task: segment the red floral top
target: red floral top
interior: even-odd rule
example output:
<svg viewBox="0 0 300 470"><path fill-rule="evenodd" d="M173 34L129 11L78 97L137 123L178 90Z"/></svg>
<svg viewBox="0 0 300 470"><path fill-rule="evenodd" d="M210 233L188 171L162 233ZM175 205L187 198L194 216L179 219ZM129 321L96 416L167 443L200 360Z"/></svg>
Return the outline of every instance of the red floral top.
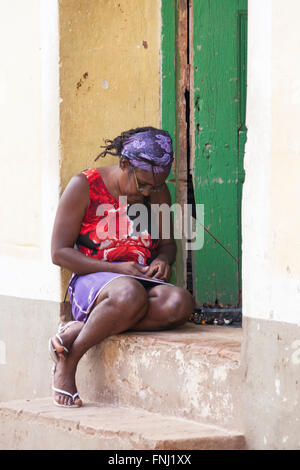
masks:
<svg viewBox="0 0 300 470"><path fill-rule="evenodd" d="M121 202L110 194L99 172L94 167L81 172L87 177L89 184L89 195L90 201L83 220L78 238L76 243L79 250L86 255L100 260L113 261L134 261L141 264L148 265L155 258L158 241L151 238L150 215L150 207L146 199L144 203L148 209L148 226L143 230L139 229L140 236L134 234L134 218L128 215L128 209L129 205Z"/></svg>

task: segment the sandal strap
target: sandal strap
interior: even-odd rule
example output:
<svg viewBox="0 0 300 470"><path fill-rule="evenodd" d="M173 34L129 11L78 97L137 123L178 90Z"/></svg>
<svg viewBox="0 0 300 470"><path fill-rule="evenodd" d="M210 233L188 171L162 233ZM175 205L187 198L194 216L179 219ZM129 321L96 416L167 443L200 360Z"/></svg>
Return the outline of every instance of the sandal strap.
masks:
<svg viewBox="0 0 300 470"><path fill-rule="evenodd" d="M68 353L69 353L69 350L64 346L62 338L60 337L58 333L55 335L57 337L63 347L64 350Z"/></svg>
<svg viewBox="0 0 300 470"><path fill-rule="evenodd" d="M58 329L58 333L61 333L72 324L76 323L80 323L80 322L76 320L74 321L70 321L65 324L61 323L59 325Z"/></svg>
<svg viewBox="0 0 300 470"><path fill-rule="evenodd" d="M66 395L72 398L72 399L74 403L75 398L80 396L79 395L77 392L73 395L69 392L59 389L53 386L53 388L52 386L53 391L60 393L64 395Z"/></svg>

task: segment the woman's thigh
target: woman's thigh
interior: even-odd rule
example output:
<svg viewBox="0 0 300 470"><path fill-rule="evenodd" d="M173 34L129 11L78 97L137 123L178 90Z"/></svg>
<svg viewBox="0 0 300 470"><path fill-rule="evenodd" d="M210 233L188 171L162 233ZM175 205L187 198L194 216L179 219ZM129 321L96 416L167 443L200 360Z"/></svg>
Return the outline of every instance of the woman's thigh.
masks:
<svg viewBox="0 0 300 470"><path fill-rule="evenodd" d="M94 302L93 309L98 305L105 299L109 298L119 306L126 310L130 310L140 308L148 303L147 292L140 282L134 278L122 276L111 281L104 287L101 290Z"/></svg>
<svg viewBox="0 0 300 470"><path fill-rule="evenodd" d="M110 281L108 285L103 288L97 297L93 306L92 310L104 300L110 298L122 315L131 315L138 311L143 313L131 330L136 331L153 331L174 328L185 323L193 311L194 301L190 293L186 290L177 286L159 285L147 289L136 279L124 276Z"/></svg>

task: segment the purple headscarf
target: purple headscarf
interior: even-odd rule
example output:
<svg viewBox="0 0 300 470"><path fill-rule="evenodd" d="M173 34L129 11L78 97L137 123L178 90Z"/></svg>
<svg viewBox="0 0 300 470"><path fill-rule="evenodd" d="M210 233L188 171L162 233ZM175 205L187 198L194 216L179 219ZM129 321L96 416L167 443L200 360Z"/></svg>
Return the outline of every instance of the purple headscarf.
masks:
<svg viewBox="0 0 300 470"><path fill-rule="evenodd" d="M173 159L172 141L168 133L162 130L151 130L153 129L137 133L128 138L123 145L122 151L121 152L122 156L128 158L133 166L137 167L142 170L148 171L152 171L155 173L169 173Z"/></svg>

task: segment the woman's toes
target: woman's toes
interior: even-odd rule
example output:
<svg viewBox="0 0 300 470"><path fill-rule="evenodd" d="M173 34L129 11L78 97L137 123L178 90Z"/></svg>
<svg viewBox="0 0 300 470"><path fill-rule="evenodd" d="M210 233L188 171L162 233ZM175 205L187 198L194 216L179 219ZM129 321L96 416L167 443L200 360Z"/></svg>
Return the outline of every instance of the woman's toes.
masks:
<svg viewBox="0 0 300 470"><path fill-rule="evenodd" d="M60 405L68 406L72 406L73 404L80 407L82 406L82 401L79 397L75 398L74 403L72 398L68 396L61 394L59 394L55 396L55 401Z"/></svg>
<svg viewBox="0 0 300 470"><path fill-rule="evenodd" d="M54 400L58 403L57 404L61 405L62 404L61 399L61 395L55 394Z"/></svg>
<svg viewBox="0 0 300 470"><path fill-rule="evenodd" d="M76 398L75 399L74 403L76 406L80 406L81 408L82 404L82 400L78 397Z"/></svg>
<svg viewBox="0 0 300 470"><path fill-rule="evenodd" d="M55 349L56 353L59 357L59 358L63 358L64 356L64 350L63 346L59 343L56 337L54 335L51 340L53 348Z"/></svg>

